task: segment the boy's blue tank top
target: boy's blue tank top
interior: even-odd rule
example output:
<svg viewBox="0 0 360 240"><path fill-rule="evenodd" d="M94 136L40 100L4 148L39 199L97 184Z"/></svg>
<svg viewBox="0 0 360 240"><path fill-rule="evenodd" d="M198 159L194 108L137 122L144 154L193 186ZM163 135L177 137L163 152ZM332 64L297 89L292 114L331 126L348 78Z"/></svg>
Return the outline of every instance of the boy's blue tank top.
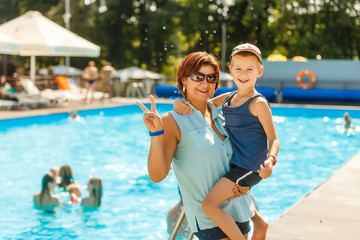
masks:
<svg viewBox="0 0 360 240"><path fill-rule="evenodd" d="M193 110L191 115L181 115L173 111L169 112L174 118L181 132L181 139L177 146L172 162L172 166L177 179L182 197L186 215L190 228L192 232L216 227L215 223L205 215L201 208L202 201L209 192L216 182L228 172L230 168L229 163L232 153L232 149L230 141L228 137L223 141L221 140L206 121L200 111L196 110L193 106L189 105ZM221 208L225 211L237 222L246 222L253 214L252 200L250 194L246 194L241 197L238 197L224 203ZM212 118L216 127L222 135L228 136L223 126L224 120L219 110L213 104L207 103L212 113Z"/></svg>
<svg viewBox="0 0 360 240"><path fill-rule="evenodd" d="M256 172L260 169L260 164L263 164L267 157L268 150L267 145L267 137L263 128L258 118L251 113L248 105L251 100L257 97L262 97L266 100L264 96L258 93L257 93L240 106L236 107L229 106L230 98L237 92L235 91L230 94L225 100L223 104L222 109L225 120L225 127L229 134L234 152L231 161L231 163L243 168Z"/></svg>

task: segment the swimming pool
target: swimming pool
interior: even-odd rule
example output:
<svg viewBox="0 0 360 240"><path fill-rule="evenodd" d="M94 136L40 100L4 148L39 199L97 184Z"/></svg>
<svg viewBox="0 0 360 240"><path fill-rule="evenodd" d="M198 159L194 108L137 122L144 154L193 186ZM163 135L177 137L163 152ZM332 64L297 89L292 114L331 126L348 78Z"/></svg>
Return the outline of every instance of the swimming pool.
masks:
<svg viewBox="0 0 360 240"><path fill-rule="evenodd" d="M69 120L67 113L0 121L0 164L1 168L0 181L0 238L5 239L73 239L167 239L169 235L166 230L166 217L168 209L179 202L176 180L172 172L163 182L155 184L150 181L147 174L147 155L149 147L149 139L147 131L142 122L142 111L136 106L125 106L121 107L79 111L82 121L77 122ZM355 125L360 126L360 111L354 110L294 108L273 107L274 120L281 143L281 147L278 157L278 163L274 169L273 176L255 187L252 192L258 203L261 212L271 223L287 209L323 181L343 163L357 152L360 133L348 136L337 131L336 126L346 110L349 112ZM32 195L40 190L42 176L50 170L50 166L68 164L73 168L76 180L81 184L83 196L89 195L84 187L91 176L102 177L104 185L104 194L102 206L99 210L87 211L76 205L60 207L56 214L44 213L33 208ZM158 111L162 114L173 107L169 104L158 104Z"/></svg>

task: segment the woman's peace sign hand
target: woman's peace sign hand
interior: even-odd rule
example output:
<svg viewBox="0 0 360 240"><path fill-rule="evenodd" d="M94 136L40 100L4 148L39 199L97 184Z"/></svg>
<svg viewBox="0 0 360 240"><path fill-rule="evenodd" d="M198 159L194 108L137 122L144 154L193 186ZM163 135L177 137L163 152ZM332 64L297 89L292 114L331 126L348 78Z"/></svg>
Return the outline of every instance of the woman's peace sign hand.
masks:
<svg viewBox="0 0 360 240"><path fill-rule="evenodd" d="M151 95L150 94L150 99L151 107L150 111L140 102L137 101L136 104L144 111L144 115L143 120L145 125L150 132L155 132L163 130L163 125L160 117L156 109L156 105L154 97Z"/></svg>

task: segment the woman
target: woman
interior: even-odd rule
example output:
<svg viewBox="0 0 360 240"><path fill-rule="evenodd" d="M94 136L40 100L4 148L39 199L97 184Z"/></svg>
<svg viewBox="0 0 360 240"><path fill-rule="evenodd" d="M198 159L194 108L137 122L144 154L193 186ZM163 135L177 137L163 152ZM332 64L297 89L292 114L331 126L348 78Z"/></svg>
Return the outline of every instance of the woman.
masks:
<svg viewBox="0 0 360 240"><path fill-rule="evenodd" d="M82 206L91 207L98 207L101 205L102 191L102 181L100 178L96 177L92 177L89 181L87 185L87 190L89 191L90 195L89 197L82 199L81 204Z"/></svg>
<svg viewBox="0 0 360 240"><path fill-rule="evenodd" d="M150 179L154 182L161 182L168 174L172 163L183 199L184 208L191 231L200 239L227 239L226 235L204 213L201 208L201 203L210 190L219 179L229 171L229 161L232 155L231 143L223 126L224 120L217 108L206 100L213 96L219 84L219 67L215 57L205 52L195 52L185 57L180 64L177 74L177 86L186 99L193 110L192 115L180 115L173 111L166 113L161 119L157 112L154 98L150 95L151 107L150 112L142 103L136 102L145 113L143 120L150 133L151 139L151 144L148 159L148 170ZM222 207L236 222L239 228L246 238L250 230L249 218L254 214L250 195L247 194L240 198L234 198L224 203Z"/></svg>
<svg viewBox="0 0 360 240"><path fill-rule="evenodd" d="M56 197L51 195L50 193L53 192L57 184L56 185L55 177L51 174L47 174L43 177L42 182L42 188L41 193L39 193L35 194L33 198L34 204L37 208L49 211L54 211L55 208L61 204L60 200Z"/></svg>
<svg viewBox="0 0 360 240"><path fill-rule="evenodd" d="M68 165L64 165L60 168L59 175L61 178L61 180L59 186L60 187L64 188L65 191L66 189L66 187L72 183L74 182L73 177L73 172L70 166Z"/></svg>

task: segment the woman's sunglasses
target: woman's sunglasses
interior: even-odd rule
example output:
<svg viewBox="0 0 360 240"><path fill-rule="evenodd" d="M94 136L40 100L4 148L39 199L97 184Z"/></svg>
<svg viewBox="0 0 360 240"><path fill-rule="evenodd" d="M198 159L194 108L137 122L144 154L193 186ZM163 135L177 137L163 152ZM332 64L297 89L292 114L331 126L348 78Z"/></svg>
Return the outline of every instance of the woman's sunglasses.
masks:
<svg viewBox="0 0 360 240"><path fill-rule="evenodd" d="M201 82L205 80L205 77L208 83L216 83L218 80L218 74L204 74L200 72L196 72L188 75L192 81L199 82Z"/></svg>

